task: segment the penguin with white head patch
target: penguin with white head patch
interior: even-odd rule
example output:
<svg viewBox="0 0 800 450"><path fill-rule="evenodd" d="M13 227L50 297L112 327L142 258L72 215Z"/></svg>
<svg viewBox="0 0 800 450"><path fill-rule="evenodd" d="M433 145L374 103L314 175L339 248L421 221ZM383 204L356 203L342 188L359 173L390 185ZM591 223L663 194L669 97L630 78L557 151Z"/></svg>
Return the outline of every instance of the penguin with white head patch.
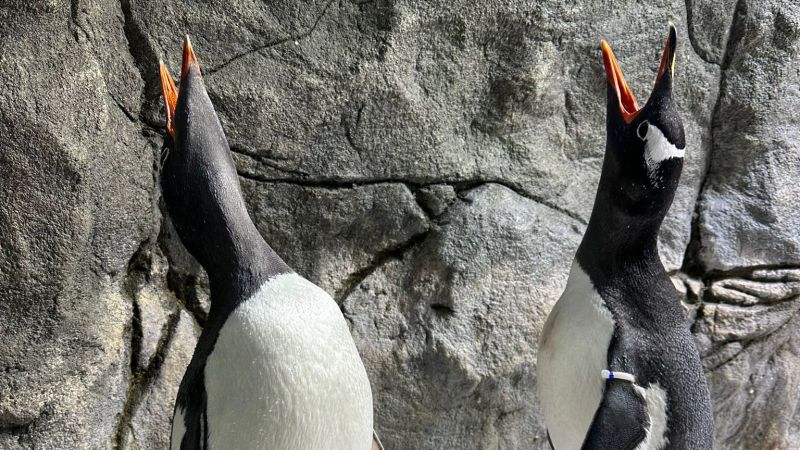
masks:
<svg viewBox="0 0 800 450"><path fill-rule="evenodd" d="M367 375L340 309L327 293L291 270L262 238L247 212L227 140L205 88L197 60L187 36L184 45L180 92L162 63L161 78L166 112L169 150L162 167L161 186L167 209L181 241L209 274L211 301L209 317L178 391L173 419L171 449L220 449L367 450L373 448L373 410L371 390Z"/></svg>
<svg viewBox="0 0 800 450"><path fill-rule="evenodd" d="M547 318L540 340L537 365L538 389L551 446L556 450L598 449L652 450L675 449L709 450L713 448L713 422L709 393L695 342L687 325L680 298L660 260L657 249L657 233L673 199L682 169L685 144L684 128L672 97L677 32L671 24L652 93L644 107L639 108L606 41L601 44L608 84L607 143L602 172L590 221L570 272L566 289Z"/></svg>

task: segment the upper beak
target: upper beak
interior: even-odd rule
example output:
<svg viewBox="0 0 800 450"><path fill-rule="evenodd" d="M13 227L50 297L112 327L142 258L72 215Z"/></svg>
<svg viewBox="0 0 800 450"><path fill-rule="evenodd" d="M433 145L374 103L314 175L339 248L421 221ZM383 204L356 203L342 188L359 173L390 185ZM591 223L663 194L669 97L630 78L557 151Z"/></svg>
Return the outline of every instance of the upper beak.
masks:
<svg viewBox="0 0 800 450"><path fill-rule="evenodd" d="M619 102L619 108L623 118L626 122L630 123L636 115L640 109L633 93L625 80L616 58L611 48L605 40L601 40L601 46L608 83L614 91ZM674 69L677 34L676 28L670 22L668 34L654 85L657 86L669 73L669 79L671 80Z"/></svg>
<svg viewBox="0 0 800 450"><path fill-rule="evenodd" d="M160 61L160 79L166 115L166 129L174 141L175 137L175 111L177 106L178 94L178 90L173 79L164 63ZM200 75L200 68L199 63L192 46L188 35L184 35L183 54L181 77L181 81L185 80L191 66L194 65Z"/></svg>
<svg viewBox="0 0 800 450"><path fill-rule="evenodd" d="M671 78L674 74L677 37L677 32L675 27L671 22L669 25L669 32L665 44L655 82L657 85L668 71Z"/></svg>
<svg viewBox="0 0 800 450"><path fill-rule="evenodd" d="M181 79L182 80L185 78L188 72L191 65L194 65L198 71L198 74L200 74L200 69L199 62L196 56L194 51L190 40L188 34L184 37Z"/></svg>

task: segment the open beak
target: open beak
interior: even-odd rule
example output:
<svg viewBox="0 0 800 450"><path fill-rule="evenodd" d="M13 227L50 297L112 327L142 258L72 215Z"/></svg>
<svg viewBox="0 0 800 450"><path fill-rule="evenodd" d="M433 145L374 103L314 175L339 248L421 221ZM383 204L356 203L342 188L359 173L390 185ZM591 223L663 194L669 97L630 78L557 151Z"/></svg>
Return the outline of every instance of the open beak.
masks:
<svg viewBox="0 0 800 450"><path fill-rule="evenodd" d="M608 82L614 91L619 102L619 109L624 120L628 123L632 121L640 109L633 93L625 80L616 58L611 48L605 40L601 40L601 48ZM664 49L654 85L657 86L662 79L665 79L666 73L671 78L674 71L675 55L677 37L677 33L674 25L670 22L668 36L666 40Z"/></svg>
<svg viewBox="0 0 800 450"><path fill-rule="evenodd" d="M166 116L166 129L174 141L175 137L175 111L177 106L178 94L178 90L175 83L166 66L163 62L160 62L160 79ZM184 37L183 51L183 55L181 75L181 81L183 81L187 75L191 66L194 65L200 75L200 68L199 63L193 49L188 35Z"/></svg>

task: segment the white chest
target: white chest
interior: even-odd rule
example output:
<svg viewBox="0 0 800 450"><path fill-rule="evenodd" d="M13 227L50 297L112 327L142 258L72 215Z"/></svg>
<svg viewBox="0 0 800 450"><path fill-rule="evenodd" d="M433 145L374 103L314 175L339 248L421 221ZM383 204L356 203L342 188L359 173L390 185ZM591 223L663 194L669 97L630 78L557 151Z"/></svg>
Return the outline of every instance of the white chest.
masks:
<svg viewBox="0 0 800 450"><path fill-rule="evenodd" d="M297 449L367 450L371 447L372 427L372 398L368 379L344 318L334 301L320 288L296 274L284 274L271 279L251 298L238 307L230 316L222 329L205 369L209 446L213 449Z"/></svg>
<svg viewBox="0 0 800 450"><path fill-rule="evenodd" d="M548 317L540 339L537 365L538 389L547 428L555 448L559 450L580 449L603 395L605 381L601 377L601 371L607 368L607 353L614 329L613 318L585 272L574 261L565 290Z"/></svg>

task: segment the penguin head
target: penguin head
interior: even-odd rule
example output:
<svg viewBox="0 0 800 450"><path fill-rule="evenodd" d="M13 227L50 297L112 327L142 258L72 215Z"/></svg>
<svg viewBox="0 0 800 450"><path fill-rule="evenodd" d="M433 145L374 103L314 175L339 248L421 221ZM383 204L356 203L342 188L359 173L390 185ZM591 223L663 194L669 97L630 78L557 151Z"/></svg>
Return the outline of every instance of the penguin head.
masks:
<svg viewBox="0 0 800 450"><path fill-rule="evenodd" d="M606 189L613 206L631 216L664 216L671 203L682 171L685 142L684 128L672 96L677 36L676 28L671 23L652 92L644 107L640 108L624 77L610 46L603 40L601 45L607 79L607 144L600 189Z"/></svg>

